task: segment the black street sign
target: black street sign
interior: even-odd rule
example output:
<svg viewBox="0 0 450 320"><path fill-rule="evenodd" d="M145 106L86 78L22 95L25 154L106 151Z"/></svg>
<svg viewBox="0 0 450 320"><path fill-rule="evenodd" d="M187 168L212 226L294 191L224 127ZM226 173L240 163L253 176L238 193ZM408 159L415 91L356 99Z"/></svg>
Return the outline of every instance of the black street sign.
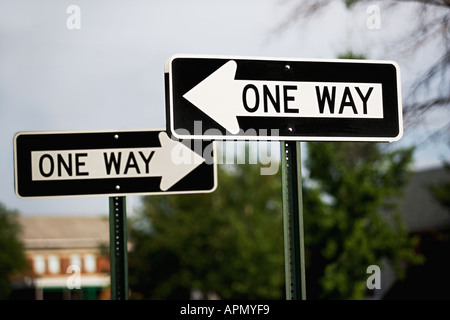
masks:
<svg viewBox="0 0 450 320"><path fill-rule="evenodd" d="M120 196L138 194L172 194L210 192L216 188L217 172L215 160L215 150L213 142L187 140L179 141L170 139L164 130L151 130L147 131L106 131L22 132L17 133L14 138L15 191L19 197L46 197L98 195L107 196Z"/></svg>
<svg viewBox="0 0 450 320"><path fill-rule="evenodd" d="M282 140L309 141L368 141L391 142L401 139L403 131L402 121L400 73L398 65L393 61L355 60L336 59L332 60L289 59L190 55L175 55L167 61L165 67L167 130L175 137L183 139Z"/></svg>

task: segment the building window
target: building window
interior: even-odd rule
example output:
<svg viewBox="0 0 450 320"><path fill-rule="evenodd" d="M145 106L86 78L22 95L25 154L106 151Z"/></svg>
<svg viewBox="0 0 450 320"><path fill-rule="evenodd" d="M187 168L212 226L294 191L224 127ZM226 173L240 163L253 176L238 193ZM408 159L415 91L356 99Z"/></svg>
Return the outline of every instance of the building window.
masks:
<svg viewBox="0 0 450 320"><path fill-rule="evenodd" d="M84 257L84 267L86 272L95 272L96 270L96 258L94 254L85 254Z"/></svg>
<svg viewBox="0 0 450 320"><path fill-rule="evenodd" d="M70 257L70 264L73 265L78 266L80 269L81 271L81 259L80 255L76 254L72 254Z"/></svg>
<svg viewBox="0 0 450 320"><path fill-rule="evenodd" d="M37 274L41 274L45 273L45 260L43 256L41 255L35 255L33 259L34 263L34 270Z"/></svg>
<svg viewBox="0 0 450 320"><path fill-rule="evenodd" d="M49 272L53 274L57 274L60 273L60 260L58 256L53 254L48 256L48 266Z"/></svg>

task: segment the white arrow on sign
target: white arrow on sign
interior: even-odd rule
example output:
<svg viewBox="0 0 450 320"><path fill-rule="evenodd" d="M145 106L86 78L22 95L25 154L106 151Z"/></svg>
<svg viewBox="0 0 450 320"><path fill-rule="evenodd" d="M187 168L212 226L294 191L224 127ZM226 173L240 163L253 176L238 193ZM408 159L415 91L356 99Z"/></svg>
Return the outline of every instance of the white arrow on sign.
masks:
<svg viewBox="0 0 450 320"><path fill-rule="evenodd" d="M99 179L116 178L155 177L161 176L160 189L166 191L206 160L180 142L170 139L165 132L160 132L158 136L162 147L119 148L111 149L56 150L42 151L31 151L32 181L59 180Z"/></svg>
<svg viewBox="0 0 450 320"><path fill-rule="evenodd" d="M205 159L180 142L170 139L165 132L161 132L159 136L161 147L152 159L151 174L159 177L163 171L162 179L160 185L161 190L166 191L176 183L186 176L192 171L205 161ZM187 154L189 161L181 161L180 154Z"/></svg>
<svg viewBox="0 0 450 320"><path fill-rule="evenodd" d="M383 118L382 83L361 83L289 81L249 80L236 80L237 62L230 60L182 96L234 135L238 133L240 129L237 117L242 116L273 117L312 117L335 118Z"/></svg>

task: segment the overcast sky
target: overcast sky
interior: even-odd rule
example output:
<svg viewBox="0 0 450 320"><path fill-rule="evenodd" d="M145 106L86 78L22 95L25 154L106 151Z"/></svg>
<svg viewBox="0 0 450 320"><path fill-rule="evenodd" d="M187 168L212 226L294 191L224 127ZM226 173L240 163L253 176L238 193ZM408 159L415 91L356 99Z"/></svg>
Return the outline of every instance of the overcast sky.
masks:
<svg viewBox="0 0 450 320"><path fill-rule="evenodd" d="M361 5L351 11L346 10L341 1L337 1L312 21L296 23L283 33L273 33L274 28L286 18L296 1L266 0L228 0L224 1L204 0L154 0L150 1L124 0L72 0L0 0L0 203L27 215L66 214L107 214L109 200L105 197L67 198L38 200L20 199L14 193L13 141L14 133L22 131L147 129L165 127L164 81L164 62L174 54L182 53L301 58L333 58L350 49L371 59L396 60L401 68L403 92L407 91L408 84L436 57L433 47L423 56L405 58L385 49L401 34L410 30L412 6L408 3L394 9L385 7L383 2L373 2L381 11L381 28L372 29L367 26L368 5ZM430 167L450 158L445 144L426 143L416 152L415 168ZM404 137L398 144L406 144L426 138L426 134L441 126L450 115L447 108L444 112L431 114L429 120L413 132L405 131ZM66 12L71 4L80 7L80 29L68 29L67 21L72 15ZM129 196L127 200L132 208L139 206L139 198Z"/></svg>

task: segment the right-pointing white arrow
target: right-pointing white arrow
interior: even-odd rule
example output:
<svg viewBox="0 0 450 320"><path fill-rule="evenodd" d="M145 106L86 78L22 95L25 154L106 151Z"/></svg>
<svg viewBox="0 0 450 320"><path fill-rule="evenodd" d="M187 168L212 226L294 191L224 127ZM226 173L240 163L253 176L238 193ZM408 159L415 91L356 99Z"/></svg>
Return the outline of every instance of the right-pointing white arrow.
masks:
<svg viewBox="0 0 450 320"><path fill-rule="evenodd" d="M161 131L158 135L161 147L155 146L136 148L95 149L73 150L63 150L31 151L31 157L32 181L63 180L76 180L122 178L161 177L160 189L165 192L205 161L205 159L180 142L170 139L165 131Z"/></svg>
<svg viewBox="0 0 450 320"><path fill-rule="evenodd" d="M157 149L151 161L150 170L150 175L162 177L160 187L162 191L166 191L205 161L206 160L180 142L170 139L165 132L159 132L159 139L161 144L161 148ZM180 161L180 158L175 159L179 153L183 153L188 154L189 161Z"/></svg>

